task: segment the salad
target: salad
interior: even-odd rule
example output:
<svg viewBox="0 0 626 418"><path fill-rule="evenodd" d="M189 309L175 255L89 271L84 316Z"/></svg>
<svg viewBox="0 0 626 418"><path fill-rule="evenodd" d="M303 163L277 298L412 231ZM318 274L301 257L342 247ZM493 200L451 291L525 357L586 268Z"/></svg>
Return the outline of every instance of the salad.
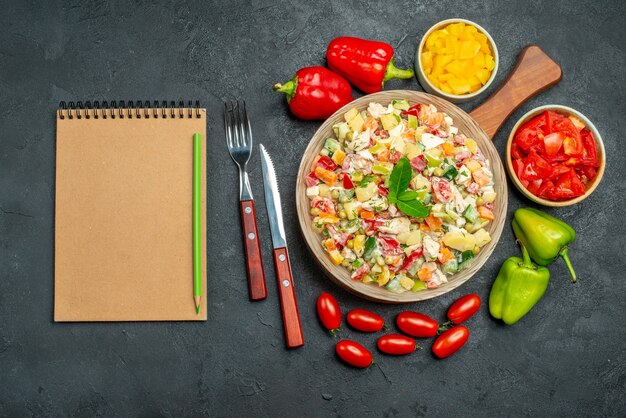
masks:
<svg viewBox="0 0 626 418"><path fill-rule="evenodd" d="M370 103L364 112L354 108L345 113L343 121L333 126L334 137L327 138L306 179L306 194L309 200L313 228L323 236L322 245L333 263L349 270L353 280L380 286L397 293L436 288L447 282L447 277L469 266L473 258L492 239L485 228L494 218L494 202L496 197L490 165L475 141L458 132L451 118L431 104L411 104L406 100L393 100L391 104Z"/></svg>

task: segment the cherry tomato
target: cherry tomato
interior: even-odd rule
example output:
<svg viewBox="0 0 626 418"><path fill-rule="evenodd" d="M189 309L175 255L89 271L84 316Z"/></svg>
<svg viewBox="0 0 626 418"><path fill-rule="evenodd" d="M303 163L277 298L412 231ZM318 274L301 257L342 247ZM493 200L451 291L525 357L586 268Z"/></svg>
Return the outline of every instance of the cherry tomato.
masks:
<svg viewBox="0 0 626 418"><path fill-rule="evenodd" d="M476 294L468 294L458 299L452 304L447 313L447 318L455 324L459 324L465 321L474 315L479 310L481 303L480 297Z"/></svg>
<svg viewBox="0 0 626 418"><path fill-rule="evenodd" d="M397 317L396 322L399 329L403 332L414 337L426 338L435 336L438 331L438 323L433 319L421 313L408 311L400 313Z"/></svg>
<svg viewBox="0 0 626 418"><path fill-rule="evenodd" d="M378 315L370 311L363 309L354 309L349 312L346 317L347 321L349 325L357 330L364 332L378 332L383 328L384 324L384 319Z"/></svg>
<svg viewBox="0 0 626 418"><path fill-rule="evenodd" d="M333 333L340 327L341 321L341 314L339 305L336 299L328 293L324 292L318 297L317 304L317 310L319 318L325 328Z"/></svg>
<svg viewBox="0 0 626 418"><path fill-rule="evenodd" d="M367 349L357 342L350 340L341 340L336 345L336 353L343 361L355 367L362 368L367 368L372 364L373 360L371 353Z"/></svg>
<svg viewBox="0 0 626 418"><path fill-rule="evenodd" d="M442 333L435 341L432 347L433 353L439 358L445 358L453 354L465 345L469 337L469 330L461 324L460 326L456 326Z"/></svg>
<svg viewBox="0 0 626 418"><path fill-rule="evenodd" d="M416 344L414 339L398 334L389 334L380 337L377 342L377 345L380 351L387 354L396 355L405 355L414 352L416 348Z"/></svg>

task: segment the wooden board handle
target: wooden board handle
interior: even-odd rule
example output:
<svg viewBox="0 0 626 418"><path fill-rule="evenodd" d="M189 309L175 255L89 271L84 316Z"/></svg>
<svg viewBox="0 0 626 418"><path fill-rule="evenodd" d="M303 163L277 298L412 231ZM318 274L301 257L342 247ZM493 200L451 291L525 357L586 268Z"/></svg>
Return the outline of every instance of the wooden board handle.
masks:
<svg viewBox="0 0 626 418"><path fill-rule="evenodd" d="M274 260L280 299L284 329L286 346L292 348L303 346L304 342L298 309L292 275L289 258L286 248L278 248L274 250Z"/></svg>
<svg viewBox="0 0 626 418"><path fill-rule="evenodd" d="M493 138L506 119L526 101L534 96L556 84L561 80L562 72L560 65L553 61L538 45L529 45L520 53L517 64L510 75L493 95L469 114L483 129L492 140Z"/></svg>
<svg viewBox="0 0 626 418"><path fill-rule="evenodd" d="M264 300L267 296L266 283L262 261L255 209L253 200L240 201L240 207L243 231L244 235L244 243L248 280L249 298L253 301Z"/></svg>

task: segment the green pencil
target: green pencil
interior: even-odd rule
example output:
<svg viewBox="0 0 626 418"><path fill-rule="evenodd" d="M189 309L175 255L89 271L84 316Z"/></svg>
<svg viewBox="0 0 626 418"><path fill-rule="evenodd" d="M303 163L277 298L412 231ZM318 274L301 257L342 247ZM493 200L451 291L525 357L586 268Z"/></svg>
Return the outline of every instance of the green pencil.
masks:
<svg viewBox="0 0 626 418"><path fill-rule="evenodd" d="M202 249L201 240L201 183L202 145L202 138L199 133L195 133L193 137L194 140L193 145L193 281L193 286L194 298L196 309L196 313L200 314L200 307L202 292L202 264L201 253Z"/></svg>

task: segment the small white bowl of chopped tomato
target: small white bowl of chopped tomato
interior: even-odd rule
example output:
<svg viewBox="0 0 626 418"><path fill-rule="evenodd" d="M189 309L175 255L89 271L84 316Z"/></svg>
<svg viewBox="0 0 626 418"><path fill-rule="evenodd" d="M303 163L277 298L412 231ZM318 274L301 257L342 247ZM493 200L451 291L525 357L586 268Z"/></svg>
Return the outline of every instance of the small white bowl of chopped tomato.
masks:
<svg viewBox="0 0 626 418"><path fill-rule="evenodd" d="M569 206L584 200L593 192L600 182L605 168L605 151L602 139L597 129L586 116L572 108L560 105L546 105L534 109L525 114L515 125L509 136L506 151L506 165L512 181L521 192L531 200L542 205L556 207Z"/></svg>

